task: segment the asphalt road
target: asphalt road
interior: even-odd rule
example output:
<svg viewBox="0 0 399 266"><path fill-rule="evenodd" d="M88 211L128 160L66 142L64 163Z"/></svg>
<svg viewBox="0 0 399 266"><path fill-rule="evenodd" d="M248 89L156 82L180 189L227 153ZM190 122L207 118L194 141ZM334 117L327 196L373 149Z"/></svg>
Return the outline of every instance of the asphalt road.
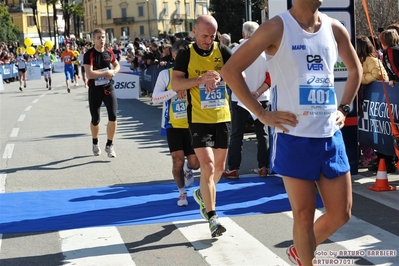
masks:
<svg viewBox="0 0 399 266"><path fill-rule="evenodd" d="M53 90L46 90L44 81L28 81L28 87L21 93L17 83L4 84L5 90L0 92L0 172L0 193L25 197L27 192L32 192L33 198L44 192L78 191L82 189L103 188L115 189L123 187L127 190L138 185L146 185L154 188L154 195L159 186L172 182L171 162L165 138L160 135L161 106L153 106L148 98L118 100L118 126L115 142L116 158L107 158L105 153L97 157L92 155L89 125L90 119L87 98L87 89L82 86L72 87L71 93L67 93L63 74L53 74ZM0 232L0 265L12 266L59 265L185 265L291 265L284 252L292 242L292 214L288 211L269 214L241 215L221 218L228 230L225 235L217 239L211 239L206 223L199 216L191 220L184 220L177 215L168 222L158 220L144 224L125 225L111 224L107 226L74 228L70 230L57 230L37 232L9 233ZM399 265L398 251L399 247L399 191L376 192L366 189L375 182L376 174L360 168L360 175L353 176L354 197L353 216L350 222L319 247L321 257L335 257L330 252L351 251L329 265ZM241 172L243 180L252 178L251 169L256 168L256 142L249 133L244 143ZM0 216L18 216L26 207L23 202L12 209L7 208L7 202L3 202L4 209L0 211ZM106 111L103 107L101 113L100 145L103 150L106 140L105 131L107 122ZM373 256L370 251L395 251L393 256ZM399 178L397 174L389 174L390 185L399 186ZM39 208L32 210L32 215L47 215ZM150 215L160 210L152 208L144 211ZM96 199L90 199L85 204L96 204ZM196 204L190 196L190 206ZM56 210L64 207L50 205ZM322 260L319 265L326 265ZM251 204L245 201L241 204Z"/></svg>

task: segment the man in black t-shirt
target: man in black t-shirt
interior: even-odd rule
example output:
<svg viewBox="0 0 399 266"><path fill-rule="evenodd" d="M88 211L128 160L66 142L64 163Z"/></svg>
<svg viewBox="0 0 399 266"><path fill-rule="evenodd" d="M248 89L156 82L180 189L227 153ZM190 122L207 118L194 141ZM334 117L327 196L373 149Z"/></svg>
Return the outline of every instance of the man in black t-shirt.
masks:
<svg viewBox="0 0 399 266"><path fill-rule="evenodd" d="M88 79L89 93L89 107L92 119L90 124L93 141L93 153L96 157L101 154L101 150L98 144L99 125L100 119L100 108L103 101L105 105L108 113L107 137L108 137L105 150L110 158L117 157L113 145L113 139L116 131L117 101L116 95L113 86L113 82L112 78L117 74L120 69L120 65L116 59L112 50L107 50L104 48L105 42L105 31L102 29L95 29L93 35L94 47L87 51L84 56L84 67ZM110 68L112 64L113 69Z"/></svg>

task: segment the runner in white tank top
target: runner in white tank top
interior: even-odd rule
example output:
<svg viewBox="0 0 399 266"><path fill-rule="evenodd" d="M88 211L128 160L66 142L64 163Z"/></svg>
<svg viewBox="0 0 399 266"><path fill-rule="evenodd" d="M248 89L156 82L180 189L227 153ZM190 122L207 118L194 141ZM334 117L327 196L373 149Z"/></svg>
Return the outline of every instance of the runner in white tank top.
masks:
<svg viewBox="0 0 399 266"><path fill-rule="evenodd" d="M290 260L298 265L313 265L314 253L317 246L348 221L352 204L351 189L351 179L348 162L340 129L344 126L346 113L340 105L352 103L360 84L362 72L362 68L346 30L340 22L318 12L322 0L295 0L291 9L263 24L255 33L230 59L221 71L221 75L241 102L245 105L264 123L276 127L273 168L283 176L284 183L291 205L294 219L293 236L295 247L291 246L286 250ZM269 112L263 109L252 96L241 74L264 50L268 56L269 67L272 83L272 102L276 111ZM334 91L333 67L337 57L337 51L348 70L348 77L342 98L337 100ZM322 197L325 213L314 222L315 200L315 182Z"/></svg>

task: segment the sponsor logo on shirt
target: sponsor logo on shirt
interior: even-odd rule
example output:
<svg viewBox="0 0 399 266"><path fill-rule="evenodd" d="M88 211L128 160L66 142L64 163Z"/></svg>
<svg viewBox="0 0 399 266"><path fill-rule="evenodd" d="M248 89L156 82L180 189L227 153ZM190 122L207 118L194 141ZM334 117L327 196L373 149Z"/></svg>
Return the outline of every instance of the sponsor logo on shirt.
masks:
<svg viewBox="0 0 399 266"><path fill-rule="evenodd" d="M323 60L320 55L307 55L306 59L308 63L307 65L307 69L310 70L319 71L323 71L323 67L324 67L322 63L321 63Z"/></svg>
<svg viewBox="0 0 399 266"><path fill-rule="evenodd" d="M306 45L292 45L292 50L306 50Z"/></svg>

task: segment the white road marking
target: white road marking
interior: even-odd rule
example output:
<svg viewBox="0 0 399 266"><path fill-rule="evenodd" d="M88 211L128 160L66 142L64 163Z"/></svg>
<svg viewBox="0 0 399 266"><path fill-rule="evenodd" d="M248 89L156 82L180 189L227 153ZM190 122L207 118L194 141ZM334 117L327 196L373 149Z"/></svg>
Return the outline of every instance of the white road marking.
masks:
<svg viewBox="0 0 399 266"><path fill-rule="evenodd" d="M0 174L0 193L5 193L5 189L6 177L8 175L4 174Z"/></svg>
<svg viewBox="0 0 399 266"><path fill-rule="evenodd" d="M225 226L227 230L222 236L217 238L217 241L211 238L208 223L197 220L173 222L180 231L191 243L194 247L202 256L206 260L209 265L265 265L265 261L269 265L291 265L278 256L229 218L224 217L219 219L221 223Z"/></svg>
<svg viewBox="0 0 399 266"><path fill-rule="evenodd" d="M24 120L26 116L27 115L24 114L20 115L20 116L18 120L19 122L24 121Z"/></svg>
<svg viewBox="0 0 399 266"><path fill-rule="evenodd" d="M3 155L3 159L7 159L12 157L12 155L14 147L15 144L7 144L5 147L5 149Z"/></svg>
<svg viewBox="0 0 399 266"><path fill-rule="evenodd" d="M34 99L36 100L33 100L32 104L33 102L33 104L38 102L40 100L38 99Z"/></svg>
<svg viewBox="0 0 399 266"><path fill-rule="evenodd" d="M122 239L116 227L99 227L97 228L87 228L67 230L59 231L59 235L61 239L61 249L65 258L62 264L88 266L98 266L96 265L109 266L119 265L128 266L134 266L135 264Z"/></svg>
<svg viewBox="0 0 399 266"><path fill-rule="evenodd" d="M19 132L19 128L13 128L11 132L10 137L17 137Z"/></svg>
<svg viewBox="0 0 399 266"><path fill-rule="evenodd" d="M41 95L39 96L42 97L43 97L47 94L43 94Z"/></svg>
<svg viewBox="0 0 399 266"><path fill-rule="evenodd" d="M32 107L33 106L29 106L23 111L29 111Z"/></svg>

